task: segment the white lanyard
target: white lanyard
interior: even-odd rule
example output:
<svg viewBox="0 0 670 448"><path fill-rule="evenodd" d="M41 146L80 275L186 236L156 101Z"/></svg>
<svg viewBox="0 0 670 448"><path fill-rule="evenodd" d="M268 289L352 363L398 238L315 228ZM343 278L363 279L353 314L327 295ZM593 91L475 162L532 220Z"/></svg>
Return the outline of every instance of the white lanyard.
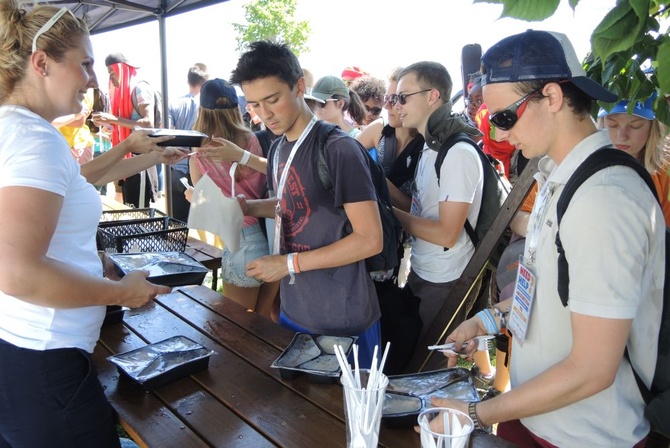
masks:
<svg viewBox="0 0 670 448"><path fill-rule="evenodd" d="M542 224L545 220L545 216L547 211L547 205L555 190L557 185L552 182L545 182L537 198L535 206L533 208L528 228L531 232L527 235L528 241L526 255L526 262L530 267L534 266L537 248L539 244L539 238L541 231Z"/></svg>
<svg viewBox="0 0 670 448"><path fill-rule="evenodd" d="M312 116L310 121L296 142L291 151L282 172L281 179L277 182L279 159L279 145L275 150L273 158L273 177L276 189L275 222L275 228L272 252L275 255L280 253L280 245L283 230L281 208L281 201L285 184L287 180L290 167L293 159L299 148L313 127L317 120L316 116Z"/></svg>
<svg viewBox="0 0 670 448"><path fill-rule="evenodd" d="M283 170L279 183L277 183L277 179L279 159L279 146L274 154L273 167L273 176L276 187L276 197L278 202L280 202L283 195L284 188L292 161L299 148L313 127L317 120L316 116L312 116L312 118L296 142L290 153Z"/></svg>

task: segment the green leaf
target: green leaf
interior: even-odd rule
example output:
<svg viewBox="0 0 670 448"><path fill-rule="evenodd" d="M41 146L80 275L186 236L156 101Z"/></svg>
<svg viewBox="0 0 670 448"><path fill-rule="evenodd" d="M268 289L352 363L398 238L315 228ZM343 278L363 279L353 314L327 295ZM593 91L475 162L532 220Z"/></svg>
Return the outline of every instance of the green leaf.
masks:
<svg viewBox="0 0 670 448"><path fill-rule="evenodd" d="M644 18L639 16L628 1L622 0L610 11L596 28L593 33L591 40L594 53L604 62L611 54L629 49L633 46L640 36L647 20L647 10L645 10ZM640 6L637 2L643 2L648 6L648 0L631 0L639 10Z"/></svg>
<svg viewBox="0 0 670 448"><path fill-rule="evenodd" d="M540 1L534 0L503 0L504 8L501 17L509 17L529 21L541 21L546 19L553 15L557 9L560 3L560 0L544 0Z"/></svg>
<svg viewBox="0 0 670 448"><path fill-rule="evenodd" d="M659 46L655 61L657 65L656 75L658 80L661 95L666 97L670 92L670 40L664 35L664 40Z"/></svg>
<svg viewBox="0 0 670 448"><path fill-rule="evenodd" d="M579 0L569 0L569 4L571 8L573 11L574 12L579 2Z"/></svg>

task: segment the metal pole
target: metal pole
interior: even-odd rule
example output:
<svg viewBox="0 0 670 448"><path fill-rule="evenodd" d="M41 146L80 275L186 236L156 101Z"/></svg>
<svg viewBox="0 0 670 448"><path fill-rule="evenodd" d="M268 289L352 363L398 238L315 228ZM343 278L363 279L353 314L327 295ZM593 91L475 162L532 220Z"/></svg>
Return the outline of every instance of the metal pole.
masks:
<svg viewBox="0 0 670 448"><path fill-rule="evenodd" d="M167 35L165 14L167 11L167 0L161 0L161 11L158 16L160 48L161 72L161 88L163 99L163 124L165 128L169 127L168 122L169 119L168 114L169 103L168 90L167 53ZM172 180L172 175L170 166L166 166L164 170L166 198L166 211L168 215L172 216L173 205L172 202L172 190L171 186Z"/></svg>

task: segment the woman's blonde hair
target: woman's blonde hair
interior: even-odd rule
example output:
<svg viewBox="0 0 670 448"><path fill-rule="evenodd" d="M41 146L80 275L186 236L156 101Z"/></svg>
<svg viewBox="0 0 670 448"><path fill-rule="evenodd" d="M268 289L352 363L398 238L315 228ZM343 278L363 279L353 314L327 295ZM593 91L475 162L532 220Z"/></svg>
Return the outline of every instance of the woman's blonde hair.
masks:
<svg viewBox="0 0 670 448"><path fill-rule="evenodd" d="M242 149L246 148L252 132L246 127L238 107L226 109L207 109L199 106L199 112L193 126L194 130L204 133L208 136L203 144L210 142L212 137L221 137L234 143ZM227 104L231 102L228 98L222 97L217 100L217 103ZM235 173L235 180L240 181L240 167L238 166Z"/></svg>
<svg viewBox="0 0 670 448"><path fill-rule="evenodd" d="M665 125L661 123L657 118L651 121L650 131L644 149L641 153L640 160L648 171L652 174L667 168L670 158L670 143L668 140L667 129Z"/></svg>
<svg viewBox="0 0 670 448"><path fill-rule="evenodd" d="M59 8L52 6L36 6L30 10L22 6L18 0L0 0L0 103L4 103L26 76L27 62L31 55L33 40L40 28L58 13ZM75 17L70 13L65 13L49 29L38 37L36 44L37 49L42 50L51 58L58 62L63 60L65 52L77 46L79 37L89 34L88 27L84 21Z"/></svg>

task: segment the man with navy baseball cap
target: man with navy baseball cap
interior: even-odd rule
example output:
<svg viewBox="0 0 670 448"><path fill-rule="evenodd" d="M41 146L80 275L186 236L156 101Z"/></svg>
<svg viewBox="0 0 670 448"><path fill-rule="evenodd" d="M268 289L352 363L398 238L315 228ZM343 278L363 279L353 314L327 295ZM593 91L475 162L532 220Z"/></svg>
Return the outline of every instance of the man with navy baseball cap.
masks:
<svg viewBox="0 0 670 448"><path fill-rule="evenodd" d="M479 403L467 403L454 400L437 400L433 403L468 412L477 425L485 426L499 422L497 434L521 446L575 446L644 447L650 426L643 414L644 404L630 364L649 387L656 361L664 279L664 243L665 225L659 205L642 178L630 168L618 166L607 167L588 178L576 192L560 223L560 237L569 265L569 300L565 307L558 292L557 203L568 179L590 154L611 145L606 134L597 130L591 115L594 99L614 103L618 97L587 77L566 35L557 33L532 30L503 39L482 56L483 93L497 137L518 147L526 158L540 157L539 192L530 218L513 299L504 300L485 314L466 321L447 337L456 347L478 335L496 334L506 327L514 334L510 360L512 391ZM525 307L518 307L517 294L523 295ZM475 345L472 341L463 352L470 354ZM452 355L449 364L455 364L457 358ZM630 362L623 354L627 346Z"/></svg>

